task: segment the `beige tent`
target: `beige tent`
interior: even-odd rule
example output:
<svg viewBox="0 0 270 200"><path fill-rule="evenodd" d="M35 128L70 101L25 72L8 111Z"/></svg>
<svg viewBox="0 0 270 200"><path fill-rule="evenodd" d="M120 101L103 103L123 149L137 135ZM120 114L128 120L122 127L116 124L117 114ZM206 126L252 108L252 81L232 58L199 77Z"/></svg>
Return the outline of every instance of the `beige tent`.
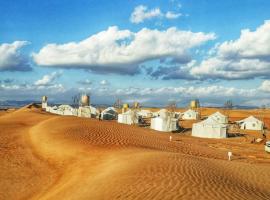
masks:
<svg viewBox="0 0 270 200"><path fill-rule="evenodd" d="M208 117L208 118L212 118L213 119L219 123L223 124L227 124L228 122L228 117L224 115L219 112L217 112L209 116Z"/></svg>
<svg viewBox="0 0 270 200"><path fill-rule="evenodd" d="M135 111L129 110L126 112L118 115L118 123L129 124L129 125L134 124L138 124L139 118L138 114Z"/></svg>
<svg viewBox="0 0 270 200"><path fill-rule="evenodd" d="M175 131L178 129L178 118L177 120L174 116L174 113L168 112L167 110L163 109L159 111L158 116L151 119L151 124L150 128L155 130L162 131L166 132Z"/></svg>
<svg viewBox="0 0 270 200"><path fill-rule="evenodd" d="M154 116L153 115L153 113L149 110L140 110L138 113L138 115L145 118L150 117Z"/></svg>
<svg viewBox="0 0 270 200"><path fill-rule="evenodd" d="M199 118L199 113L196 111L190 109L186 111L185 111L182 116L182 119L185 120L198 120Z"/></svg>
<svg viewBox="0 0 270 200"><path fill-rule="evenodd" d="M209 118L205 120L197 123L194 123L192 129L192 136L206 138L226 138L227 136L227 125L220 123L214 119L213 118Z"/></svg>
<svg viewBox="0 0 270 200"><path fill-rule="evenodd" d="M98 110L94 107L90 106L81 106L83 107L79 107L78 112L78 116L81 117L92 118L96 118L99 114Z"/></svg>
<svg viewBox="0 0 270 200"><path fill-rule="evenodd" d="M249 116L249 117L242 120L236 122L240 125L241 130L242 129L251 130L263 130L264 126L264 123L253 116Z"/></svg>
<svg viewBox="0 0 270 200"><path fill-rule="evenodd" d="M109 107L107 108L101 112L101 118L104 120L112 120L117 119L118 114L116 109L113 107Z"/></svg>

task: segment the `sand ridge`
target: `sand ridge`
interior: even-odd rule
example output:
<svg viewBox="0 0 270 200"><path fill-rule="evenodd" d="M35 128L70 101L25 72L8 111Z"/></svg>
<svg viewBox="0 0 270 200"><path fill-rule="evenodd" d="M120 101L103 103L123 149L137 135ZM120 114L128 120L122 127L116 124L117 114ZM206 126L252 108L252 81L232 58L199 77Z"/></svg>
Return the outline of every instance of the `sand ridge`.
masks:
<svg viewBox="0 0 270 200"><path fill-rule="evenodd" d="M169 133L162 133L144 128L119 124L115 122L100 121L93 119L88 119L58 116L45 113L36 108L24 108L18 111L4 115L0 118L1 156L1 164L0 199L267 199L270 195L270 156L260 151L261 145L253 146L244 142L243 138L231 138L222 140L200 139L181 135L173 134L173 142L169 142ZM238 154L232 162L227 161L226 154L231 147ZM16 175L24 176L16 182ZM19 150L14 150L14 146L20 146ZM5 148L6 153L1 152ZM17 165L13 166L16 160Z"/></svg>

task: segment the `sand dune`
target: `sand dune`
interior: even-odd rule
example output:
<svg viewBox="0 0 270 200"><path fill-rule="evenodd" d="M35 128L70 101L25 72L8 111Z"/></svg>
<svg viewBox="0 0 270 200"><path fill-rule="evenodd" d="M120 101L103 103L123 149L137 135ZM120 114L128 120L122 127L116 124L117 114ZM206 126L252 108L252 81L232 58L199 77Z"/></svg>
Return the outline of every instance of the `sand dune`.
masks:
<svg viewBox="0 0 270 200"><path fill-rule="evenodd" d="M58 116L45 113L34 107L26 107L17 111L1 115L0 120L0 199L269 199L270 193L270 156L263 151L263 145L250 144L245 138L231 138L219 140L193 138L187 135L162 133L144 128L91 119ZM227 150L232 150L235 155L233 161L226 161ZM173 141L169 142L169 135L173 135ZM233 117L240 117L234 112Z"/></svg>

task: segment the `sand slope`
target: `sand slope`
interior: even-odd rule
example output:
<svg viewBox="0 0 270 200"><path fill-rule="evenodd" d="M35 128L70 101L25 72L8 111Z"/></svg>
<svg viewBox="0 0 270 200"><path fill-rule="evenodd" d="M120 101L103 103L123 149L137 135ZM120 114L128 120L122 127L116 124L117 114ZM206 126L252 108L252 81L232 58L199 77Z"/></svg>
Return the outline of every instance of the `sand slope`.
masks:
<svg viewBox="0 0 270 200"><path fill-rule="evenodd" d="M102 122L92 119L85 119L73 117L63 117L45 113L36 108L26 108L0 116L0 199L269 199L270 193L270 156L263 152L263 146L246 143L244 138L231 138L222 140L200 139L187 136L173 134L173 142L169 142L170 134L158 132L144 128L119 124L115 122ZM226 160L227 150L232 150L236 155L231 163Z"/></svg>

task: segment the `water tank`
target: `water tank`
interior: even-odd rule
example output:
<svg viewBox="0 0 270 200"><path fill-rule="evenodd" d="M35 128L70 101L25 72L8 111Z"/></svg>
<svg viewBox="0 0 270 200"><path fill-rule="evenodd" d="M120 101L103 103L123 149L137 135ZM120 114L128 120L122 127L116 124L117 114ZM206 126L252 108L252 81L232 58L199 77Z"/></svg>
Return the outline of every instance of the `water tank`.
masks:
<svg viewBox="0 0 270 200"><path fill-rule="evenodd" d="M123 104L122 113L124 113L128 110L129 106L129 104Z"/></svg>
<svg viewBox="0 0 270 200"><path fill-rule="evenodd" d="M42 103L48 102L46 101L48 100L47 96L43 96L42 99Z"/></svg>
<svg viewBox="0 0 270 200"><path fill-rule="evenodd" d="M199 100L192 100L190 103L190 107L191 109L195 109L200 107L199 102Z"/></svg>
<svg viewBox="0 0 270 200"><path fill-rule="evenodd" d="M138 102L134 102L134 107L135 109L139 108L139 103Z"/></svg>
<svg viewBox="0 0 270 200"><path fill-rule="evenodd" d="M90 104L90 99L88 95L82 95L81 98L81 106L89 106Z"/></svg>

